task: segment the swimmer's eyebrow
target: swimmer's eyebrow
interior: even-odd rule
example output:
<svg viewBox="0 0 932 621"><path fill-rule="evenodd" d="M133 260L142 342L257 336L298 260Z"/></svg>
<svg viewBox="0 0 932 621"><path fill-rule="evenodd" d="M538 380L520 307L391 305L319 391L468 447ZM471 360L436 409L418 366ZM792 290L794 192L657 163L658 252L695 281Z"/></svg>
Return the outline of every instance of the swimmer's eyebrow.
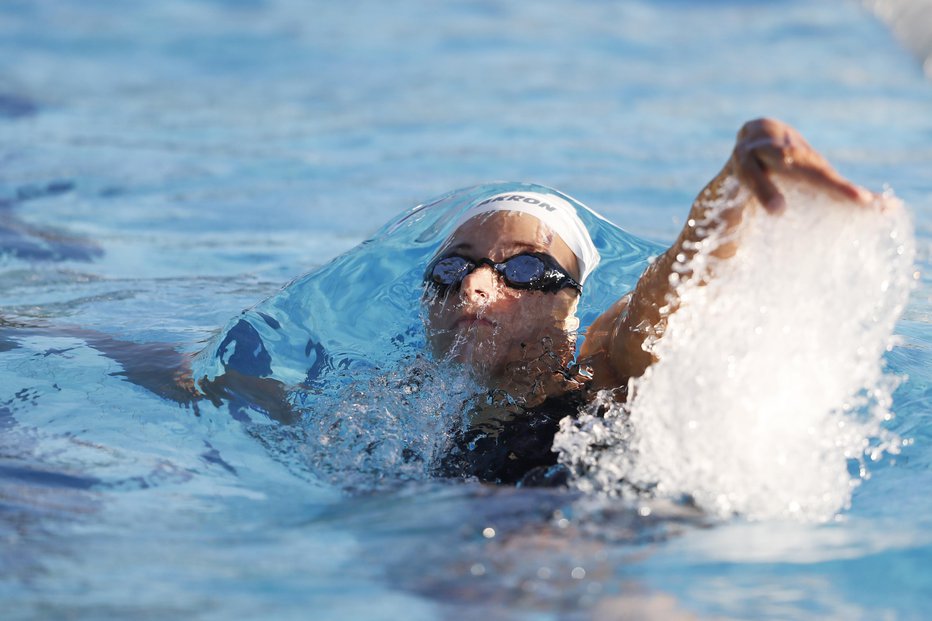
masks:
<svg viewBox="0 0 932 621"><path fill-rule="evenodd" d="M506 247L512 251L505 254L512 256L521 252L543 252L547 250L536 244L520 242Z"/></svg>
<svg viewBox="0 0 932 621"><path fill-rule="evenodd" d="M473 245L468 242L460 242L458 243L447 247L442 251L448 253L452 252L465 251L469 252L473 249Z"/></svg>
<svg viewBox="0 0 932 621"><path fill-rule="evenodd" d="M544 252L547 250L535 244L524 242L514 242L504 247L508 252L503 253L507 257L513 256L522 252ZM447 254L463 252L470 253L474 250L474 246L469 242L460 242L448 247L443 252Z"/></svg>

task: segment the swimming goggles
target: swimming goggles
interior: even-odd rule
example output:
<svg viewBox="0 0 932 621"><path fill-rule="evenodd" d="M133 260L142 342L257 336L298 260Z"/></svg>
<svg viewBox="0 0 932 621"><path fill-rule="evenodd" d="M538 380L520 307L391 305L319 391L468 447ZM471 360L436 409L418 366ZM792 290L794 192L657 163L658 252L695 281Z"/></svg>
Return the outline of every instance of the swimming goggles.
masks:
<svg viewBox="0 0 932 621"><path fill-rule="evenodd" d="M499 263L494 262L488 258L472 259L459 255L449 255L439 258L430 264L425 275L425 282L437 288L441 293L445 293L448 289L457 287L467 275L482 265L488 265L502 277L506 285L512 288L550 292L556 292L563 288L569 287L581 292L582 286L568 274L551 255L540 253L523 253L511 257Z"/></svg>

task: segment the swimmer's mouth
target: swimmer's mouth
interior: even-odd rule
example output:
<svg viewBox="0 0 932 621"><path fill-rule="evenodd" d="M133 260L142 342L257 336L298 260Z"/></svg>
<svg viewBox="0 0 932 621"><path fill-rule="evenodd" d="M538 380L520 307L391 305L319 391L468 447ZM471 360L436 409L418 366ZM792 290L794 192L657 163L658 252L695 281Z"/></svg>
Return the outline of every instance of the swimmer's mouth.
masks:
<svg viewBox="0 0 932 621"><path fill-rule="evenodd" d="M485 326L495 328L497 324L489 320L473 315L468 315L458 319L454 324L454 328L467 328Z"/></svg>

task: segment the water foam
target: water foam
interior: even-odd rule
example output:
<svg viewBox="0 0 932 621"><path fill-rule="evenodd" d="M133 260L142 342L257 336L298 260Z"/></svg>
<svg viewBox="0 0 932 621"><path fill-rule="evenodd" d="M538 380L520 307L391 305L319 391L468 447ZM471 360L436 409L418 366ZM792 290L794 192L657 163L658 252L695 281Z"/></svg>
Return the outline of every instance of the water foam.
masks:
<svg viewBox="0 0 932 621"><path fill-rule="evenodd" d="M670 316L665 335L652 346L659 360L629 386L631 398L625 407L611 402L605 395L577 420L565 420L554 445L561 458L576 474L575 485L583 490L618 495L689 496L704 510L723 516L739 513L751 518L790 517L825 521L849 505L853 488L868 475L865 463L897 451L901 441L881 424L891 416L891 394L899 379L884 373L882 356L895 342L891 334L912 287L914 246L911 225L902 205L890 195L878 199L869 209L819 196L795 186L785 188L788 209L779 218L759 211L746 217L740 228L741 246L733 259L717 260L700 249L692 268L715 273L705 286L690 278L677 285L681 308Z"/></svg>
<svg viewBox="0 0 932 621"><path fill-rule="evenodd" d="M432 476L440 458L448 452L454 434L466 425L472 399L480 392L470 375L457 366L431 361L419 355L390 369L373 369L339 385L335 382L326 392L316 394L303 390L295 393L296 409L302 413L302 421L290 431L295 441L289 444L299 460L318 478L348 490L361 491L375 489L394 482L426 479ZM272 427L271 431L280 433L282 428Z"/></svg>

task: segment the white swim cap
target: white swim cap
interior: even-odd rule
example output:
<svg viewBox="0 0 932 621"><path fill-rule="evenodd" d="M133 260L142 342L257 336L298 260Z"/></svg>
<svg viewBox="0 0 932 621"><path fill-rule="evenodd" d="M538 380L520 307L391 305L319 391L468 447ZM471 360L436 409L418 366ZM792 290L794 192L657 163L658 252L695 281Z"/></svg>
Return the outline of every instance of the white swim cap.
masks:
<svg viewBox="0 0 932 621"><path fill-rule="evenodd" d="M600 257L586 227L577 214L575 208L566 200L554 194L545 194L537 192L518 191L498 194L483 200L463 213L456 223L456 229L469 220L481 214L502 211L510 211L526 213L534 216L547 225L564 241L577 258L580 276L578 283L582 284L599 263Z"/></svg>

